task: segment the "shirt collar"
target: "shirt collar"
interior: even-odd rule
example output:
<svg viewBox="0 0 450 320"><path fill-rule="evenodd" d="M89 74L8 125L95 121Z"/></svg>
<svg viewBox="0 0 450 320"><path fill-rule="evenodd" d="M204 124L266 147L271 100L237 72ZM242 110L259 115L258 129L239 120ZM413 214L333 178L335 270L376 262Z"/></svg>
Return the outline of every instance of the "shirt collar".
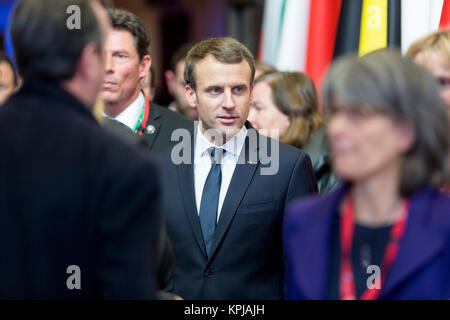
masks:
<svg viewBox="0 0 450 320"><path fill-rule="evenodd" d="M210 142L203 134L201 130L201 124L199 121L197 129L196 146L195 148L197 156L200 157L207 154L207 150L212 147L216 147L221 148L225 150L227 154L237 158L240 154L246 138L247 133L247 129L244 125L238 132L238 133L221 146L217 146Z"/></svg>
<svg viewBox="0 0 450 320"><path fill-rule="evenodd" d="M126 125L134 131L139 117L142 111L142 109L145 105L145 98L142 92L140 92L136 100L129 106L118 115L114 119Z"/></svg>

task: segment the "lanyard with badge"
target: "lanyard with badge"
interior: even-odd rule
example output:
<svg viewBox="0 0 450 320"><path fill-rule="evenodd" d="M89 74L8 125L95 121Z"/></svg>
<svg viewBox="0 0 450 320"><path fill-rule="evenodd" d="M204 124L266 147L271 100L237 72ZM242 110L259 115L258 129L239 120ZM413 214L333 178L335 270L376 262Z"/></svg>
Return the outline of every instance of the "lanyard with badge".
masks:
<svg viewBox="0 0 450 320"><path fill-rule="evenodd" d="M353 202L349 196L344 200L343 209L343 214L341 218L340 229L341 253L341 260L339 274L339 291L341 300L356 300L356 295L353 268L352 267L352 249L354 229L354 215ZM390 269L398 254L399 247L399 243L404 233L406 225L409 206L409 201L405 200L402 205L401 214L393 226L390 233L390 238L384 256L381 268L381 287L384 284L386 276ZM381 289L372 288L372 289L367 288L360 298L362 300L376 300L380 293Z"/></svg>
<svg viewBox="0 0 450 320"><path fill-rule="evenodd" d="M144 96L145 100L145 104L143 109L142 110L135 127L135 132L139 135L143 135L143 132L146 127L148 121L150 108L150 103L148 98L143 90L141 90Z"/></svg>

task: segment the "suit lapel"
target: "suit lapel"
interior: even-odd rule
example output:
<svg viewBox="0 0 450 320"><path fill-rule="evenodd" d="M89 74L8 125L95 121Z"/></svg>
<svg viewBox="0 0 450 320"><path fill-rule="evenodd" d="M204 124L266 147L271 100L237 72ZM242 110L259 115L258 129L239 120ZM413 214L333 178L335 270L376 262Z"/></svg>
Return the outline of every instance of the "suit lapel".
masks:
<svg viewBox="0 0 450 320"><path fill-rule="evenodd" d="M144 135L146 138L150 147L151 150L152 148L155 140L159 132L161 125L164 121L164 119L161 114L157 108L154 104L150 103L149 120L147 124L146 128L144 128Z"/></svg>
<svg viewBox="0 0 450 320"><path fill-rule="evenodd" d="M444 239L431 231L427 227L430 222L426 220L431 216L430 207L430 203L433 197L433 190L427 189L413 196L411 200L410 211L408 217L408 222L404 237L401 241L398 255L387 277L386 282L380 293L380 299L385 299L400 285L416 272L430 260L437 255L442 248L444 243Z"/></svg>
<svg viewBox="0 0 450 320"><path fill-rule="evenodd" d="M247 134L244 145L235 168L222 208L213 241L210 257L208 261L208 266L213 256L229 227L243 198L254 175L259 165L259 155L257 163L248 163L248 159L254 159L253 155L257 153L258 143L251 146L249 142L249 135ZM254 130L253 127L247 130Z"/></svg>
<svg viewBox="0 0 450 320"><path fill-rule="evenodd" d="M195 199L194 165L194 163L190 164L181 164L176 166L178 172L180 192L181 192L182 196L186 215L195 237L196 241L205 257L206 260L207 254L202 232ZM191 142L191 146L194 146L191 149L191 160L194 161L195 140L195 136L197 128L195 128L194 135Z"/></svg>

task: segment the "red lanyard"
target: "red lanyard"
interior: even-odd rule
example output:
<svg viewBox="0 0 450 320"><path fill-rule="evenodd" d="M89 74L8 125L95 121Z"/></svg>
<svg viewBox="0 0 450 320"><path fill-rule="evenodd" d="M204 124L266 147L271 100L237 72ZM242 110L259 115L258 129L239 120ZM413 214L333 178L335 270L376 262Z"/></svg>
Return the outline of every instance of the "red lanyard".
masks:
<svg viewBox="0 0 450 320"><path fill-rule="evenodd" d="M341 253L340 273L339 288L341 300L356 300L356 295L353 270L352 265L352 249L354 229L354 213L352 198L348 197L344 200L343 211L343 215L341 216L340 229ZM390 234L390 238L384 256L381 268L381 288L389 271L398 254L399 246L399 242L403 235L405 230L407 220L407 216L409 208L409 201L405 200L402 205L401 214L392 228ZM371 289L367 288L360 298L362 300L376 300L380 293L381 289Z"/></svg>
<svg viewBox="0 0 450 320"><path fill-rule="evenodd" d="M149 116L150 103L148 98L143 90L140 91L144 94L145 102L144 112L141 124L138 130L137 131L138 135L143 135L143 132L146 127Z"/></svg>

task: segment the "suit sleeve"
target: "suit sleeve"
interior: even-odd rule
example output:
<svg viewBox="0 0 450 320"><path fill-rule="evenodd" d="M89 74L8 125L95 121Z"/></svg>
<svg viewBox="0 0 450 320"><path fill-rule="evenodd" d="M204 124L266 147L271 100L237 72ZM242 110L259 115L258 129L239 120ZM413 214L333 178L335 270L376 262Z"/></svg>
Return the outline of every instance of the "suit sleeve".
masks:
<svg viewBox="0 0 450 320"><path fill-rule="evenodd" d="M99 223L100 245L99 251L100 297L106 299L156 299L156 283L154 275L153 254L154 242L159 215L160 200L158 179L156 170L152 163L146 159L142 159L131 164L110 176L103 186L106 190Z"/></svg>
<svg viewBox="0 0 450 320"><path fill-rule="evenodd" d="M311 162L310 158L307 154L302 152L297 159L291 174L287 193L284 207L286 208L290 201L297 198L314 194L318 193L318 188L313 168Z"/></svg>

